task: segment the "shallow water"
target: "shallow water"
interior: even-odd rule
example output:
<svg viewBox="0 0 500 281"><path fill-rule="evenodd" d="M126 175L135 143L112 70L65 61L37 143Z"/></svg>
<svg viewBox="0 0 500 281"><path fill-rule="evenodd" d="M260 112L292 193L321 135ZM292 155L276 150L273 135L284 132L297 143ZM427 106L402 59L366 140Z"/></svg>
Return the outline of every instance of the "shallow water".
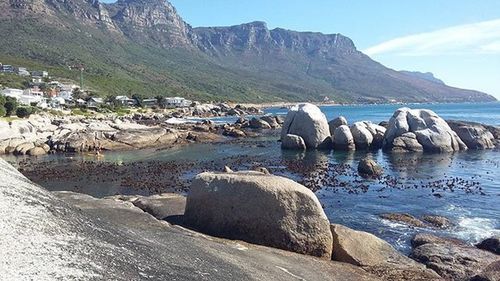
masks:
<svg viewBox="0 0 500 281"><path fill-rule="evenodd" d="M500 150L468 151L449 154L427 154L417 153L391 154L373 151L373 156L384 169L386 177L381 180L366 180L358 176L356 170L358 161L369 152L326 152L316 151L301 153L281 150L277 141L278 137L274 135L235 143L197 144L165 150L144 150L106 153L103 158L97 159L91 156L46 156L37 159L6 157L9 162L22 166L27 163L39 163L48 167L73 166L77 172L79 167L87 163L97 162L119 166L131 165L125 171L132 176L148 176L148 172L154 173L160 182L170 174L168 170L158 172L148 166L145 170L133 165L145 166L149 162L153 168L160 163L186 165L179 177L188 182L196 173L209 169L222 169L226 164L238 170L264 165L274 173L292 178L315 190L331 222L343 224L356 229L370 232L388 241L402 251L409 252L409 239L417 232L427 231L457 237L473 243L496 234L500 234ZM50 190L71 190L90 194L99 197L117 194L152 194L151 190L128 186L125 180L107 180L104 172L90 170L92 174L81 175L78 183L69 180L53 178L43 179L39 183ZM441 105L417 105L412 108L431 108L444 118L468 120L490 124L500 124L500 103L487 104ZM330 119L339 115L345 115L350 122L361 120L381 121L390 119L393 110L401 106L387 105L347 106L322 108ZM451 219L455 226L446 230L412 228L404 225L379 219L381 213L408 213L416 217L429 214L444 216ZM285 113L284 109L270 109L270 113ZM165 191L160 184L159 191Z"/></svg>

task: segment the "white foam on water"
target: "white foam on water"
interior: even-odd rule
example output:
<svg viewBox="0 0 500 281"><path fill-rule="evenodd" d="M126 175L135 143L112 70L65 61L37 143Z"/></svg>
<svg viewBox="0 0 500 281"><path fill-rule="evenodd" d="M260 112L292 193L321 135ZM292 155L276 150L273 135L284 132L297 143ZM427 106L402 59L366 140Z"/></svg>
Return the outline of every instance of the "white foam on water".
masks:
<svg viewBox="0 0 500 281"><path fill-rule="evenodd" d="M474 243L476 243L496 235L500 235L500 229L497 228L497 222L492 219L476 217L461 217L458 222L458 226L454 234L456 236L464 240Z"/></svg>

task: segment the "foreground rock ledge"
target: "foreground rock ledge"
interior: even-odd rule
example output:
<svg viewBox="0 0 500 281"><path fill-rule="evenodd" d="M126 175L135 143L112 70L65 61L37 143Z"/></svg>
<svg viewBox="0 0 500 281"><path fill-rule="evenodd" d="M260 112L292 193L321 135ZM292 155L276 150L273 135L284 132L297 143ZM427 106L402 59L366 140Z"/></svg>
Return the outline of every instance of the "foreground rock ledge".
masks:
<svg viewBox="0 0 500 281"><path fill-rule="evenodd" d="M332 237L328 220L315 194L305 187L291 180L285 178L252 171L227 173L203 173L197 176L193 182L188 196L185 214L185 222L189 225L204 233L225 238L243 240L248 242L330 259L332 250Z"/></svg>
<svg viewBox="0 0 500 281"><path fill-rule="evenodd" d="M54 194L32 183L4 161L0 159L0 228L0 250L0 276L7 276L13 280L212 280L306 280L310 281L379 280L374 276L352 265L327 261L312 257L260 246L208 237L158 220L134 206L132 203L119 200L99 199L76 193L62 192Z"/></svg>

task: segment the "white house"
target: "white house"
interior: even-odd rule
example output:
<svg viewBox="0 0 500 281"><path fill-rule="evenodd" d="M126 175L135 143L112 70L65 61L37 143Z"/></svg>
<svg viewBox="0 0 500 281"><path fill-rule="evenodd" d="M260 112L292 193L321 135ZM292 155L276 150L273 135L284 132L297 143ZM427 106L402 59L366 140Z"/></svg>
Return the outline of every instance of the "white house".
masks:
<svg viewBox="0 0 500 281"><path fill-rule="evenodd" d="M117 96L116 95L115 100L123 105L132 106L136 104L138 102L134 99L129 98L126 96Z"/></svg>
<svg viewBox="0 0 500 281"><path fill-rule="evenodd" d="M43 92L40 91L36 89L29 89L24 91L19 89L11 89L10 88L2 90L2 95L9 97L15 98L19 103L25 105L38 104L46 99L43 96Z"/></svg>
<svg viewBox="0 0 500 281"><path fill-rule="evenodd" d="M22 94L23 96L24 91L20 89L6 88L7 89L2 90L1 94L7 97L11 97L14 98L19 99Z"/></svg>
<svg viewBox="0 0 500 281"><path fill-rule="evenodd" d="M17 70L17 74L21 76L30 76L30 74L27 70L27 69L23 67L19 67Z"/></svg>
<svg viewBox="0 0 500 281"><path fill-rule="evenodd" d="M89 99L88 99L86 103L87 107L92 108L96 108L100 105L103 104L103 100L102 98L92 97Z"/></svg>
<svg viewBox="0 0 500 281"><path fill-rule="evenodd" d="M168 97L170 98L165 98L165 105L169 108L174 108L189 107L192 103L192 101L186 99L181 97Z"/></svg>

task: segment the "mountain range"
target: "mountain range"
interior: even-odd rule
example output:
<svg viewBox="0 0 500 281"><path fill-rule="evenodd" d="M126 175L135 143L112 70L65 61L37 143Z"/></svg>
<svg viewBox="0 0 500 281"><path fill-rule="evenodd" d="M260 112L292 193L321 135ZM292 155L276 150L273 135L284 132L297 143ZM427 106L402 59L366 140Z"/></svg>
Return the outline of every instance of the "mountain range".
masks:
<svg viewBox="0 0 500 281"><path fill-rule="evenodd" d="M311 32L299 32L278 28L270 30L264 22L254 22L228 27L204 27L194 28L185 22L169 2L162 0L119 0L111 5L94 0L3 0L0 4L0 62L47 69L52 75L74 79L78 77L78 73L69 69L75 65L85 65L85 86L101 94L139 94L147 96L174 95L200 100L252 102L289 101L316 101L331 100L339 102L443 102L494 101L493 97L481 92L450 87L432 76L392 70L373 60L358 50L352 40L342 34L326 34Z"/></svg>

